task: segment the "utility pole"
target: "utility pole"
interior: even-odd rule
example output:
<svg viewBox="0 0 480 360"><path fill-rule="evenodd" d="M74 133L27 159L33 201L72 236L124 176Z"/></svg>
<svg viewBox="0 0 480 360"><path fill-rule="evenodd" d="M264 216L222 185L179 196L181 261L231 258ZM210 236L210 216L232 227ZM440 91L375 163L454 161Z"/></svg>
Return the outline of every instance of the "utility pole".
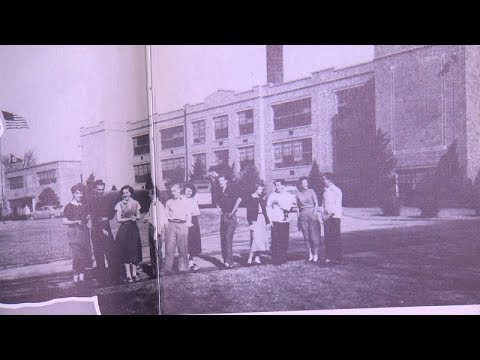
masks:
<svg viewBox="0 0 480 360"><path fill-rule="evenodd" d="M185 145L184 143L185 149L185 181L188 181L189 168L188 155L188 146L187 127L187 108L189 105L188 103L183 106L184 116L184 139Z"/></svg>

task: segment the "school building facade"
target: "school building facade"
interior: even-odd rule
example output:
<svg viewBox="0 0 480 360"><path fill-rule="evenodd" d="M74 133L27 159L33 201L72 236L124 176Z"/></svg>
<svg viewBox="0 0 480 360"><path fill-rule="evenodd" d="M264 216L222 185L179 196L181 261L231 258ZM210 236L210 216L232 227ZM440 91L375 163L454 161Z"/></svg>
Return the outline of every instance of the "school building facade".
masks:
<svg viewBox="0 0 480 360"><path fill-rule="evenodd" d="M269 182L276 178L283 178L292 184L300 177L308 174L315 160L322 171L331 171L338 175L341 185L348 188L371 155L368 145L377 128L385 131L390 140L389 145L398 161L397 168L401 195L413 189L426 176L432 172L441 157L453 142L457 141L460 165L472 180L480 169L480 47L457 45L384 45L375 47L374 59L370 62L344 68L331 68L312 73L310 77L287 82L283 82L283 60L281 46L267 46L267 84L242 92L219 90L200 103L170 112L154 116L153 134L149 134L148 120L127 123L123 132L122 144L128 144L121 151L129 160L130 179L137 189L144 187L147 176L154 168L157 182L161 189L169 179L189 172L196 160L201 163L206 173L211 166L222 161L235 164L237 172L254 163L263 179ZM150 152L155 152L156 164L150 164ZM150 149L149 136L153 136L156 149ZM105 149L115 154L115 147ZM85 142L92 137L84 136Z"/></svg>

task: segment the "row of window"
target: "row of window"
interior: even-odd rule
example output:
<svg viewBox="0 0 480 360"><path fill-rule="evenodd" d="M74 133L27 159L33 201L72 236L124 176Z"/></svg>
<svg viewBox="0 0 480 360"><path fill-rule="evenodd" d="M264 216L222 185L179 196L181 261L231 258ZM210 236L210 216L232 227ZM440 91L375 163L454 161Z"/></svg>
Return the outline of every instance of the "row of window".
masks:
<svg viewBox="0 0 480 360"><path fill-rule="evenodd" d="M49 170L40 172L37 173L37 179L40 185L44 185L54 183L56 183L57 179L56 171L54 168L53 170ZM20 189L24 187L24 180L23 176L16 176L18 177L13 177L8 179L9 184L8 184L10 189L14 190L15 189Z"/></svg>
<svg viewBox="0 0 480 360"><path fill-rule="evenodd" d="M311 98L306 98L272 106L274 117L274 129L278 130L296 127L311 124ZM171 128L161 130L161 145L162 149L166 149L184 146L184 128L182 124ZM239 135L246 135L254 133L253 109L248 109L237 113L238 120ZM229 137L229 120L228 115L213 116L215 140L221 140ZM205 124L205 120L199 120L192 123L193 144L199 144L205 143L206 135Z"/></svg>
<svg viewBox="0 0 480 360"><path fill-rule="evenodd" d="M274 167L277 169L295 166L312 165L312 138L277 143L273 145L274 159ZM185 157L180 157L162 160L162 175L163 179L184 179L185 173ZM240 170L244 170L247 166L255 165L255 157L254 146L242 147L238 149L238 157ZM193 154L193 168L197 171L197 175L206 175L207 169L206 153ZM223 163L230 164L229 151L227 148L222 150L214 151L215 160L215 164ZM143 181L137 181L137 175L142 165L142 175L149 173L150 169L149 164L135 165L136 182L145 182ZM138 180L142 179L139 176Z"/></svg>

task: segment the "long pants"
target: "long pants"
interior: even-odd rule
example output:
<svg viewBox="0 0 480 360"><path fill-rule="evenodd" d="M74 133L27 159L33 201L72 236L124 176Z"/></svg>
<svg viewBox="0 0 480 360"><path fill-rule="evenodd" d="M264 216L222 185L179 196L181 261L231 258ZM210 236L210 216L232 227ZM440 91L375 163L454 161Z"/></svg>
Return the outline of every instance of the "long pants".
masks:
<svg viewBox="0 0 480 360"><path fill-rule="evenodd" d="M341 220L338 218L329 218L324 221L325 239L325 244L326 258L332 260L336 261L340 261L343 255L341 239L340 234L340 226Z"/></svg>
<svg viewBox="0 0 480 360"><path fill-rule="evenodd" d="M111 229L109 225L101 227L96 227L92 228L91 234L93 251L96 263L97 269L102 272L102 275L106 275L105 257L108 264L108 275L113 279L119 277L121 272L119 255L117 249ZM107 230L108 236L103 233L102 229Z"/></svg>
<svg viewBox="0 0 480 360"><path fill-rule="evenodd" d="M156 229L154 225L150 224L149 227L149 238L150 258L153 270L153 274L157 273L158 269L160 269L162 264L162 253L161 238L159 233L157 237L158 244L158 259L157 257L157 248L154 237L155 235ZM157 263L158 263L158 267L157 268Z"/></svg>
<svg viewBox="0 0 480 360"><path fill-rule="evenodd" d="M178 269L180 272L184 272L188 271L188 228L186 223L175 223L169 222L167 226L165 244L165 253L166 251L164 271L173 271L173 265L176 249L178 249Z"/></svg>
<svg viewBox="0 0 480 360"><path fill-rule="evenodd" d="M236 213L230 217L227 215L223 214L221 215L220 230L221 246L222 256L225 263L230 265L233 264L233 238L234 232L238 223Z"/></svg>
<svg viewBox="0 0 480 360"><path fill-rule="evenodd" d="M286 262L289 239L289 222L272 222L271 235L271 241L272 263L275 264L281 264Z"/></svg>

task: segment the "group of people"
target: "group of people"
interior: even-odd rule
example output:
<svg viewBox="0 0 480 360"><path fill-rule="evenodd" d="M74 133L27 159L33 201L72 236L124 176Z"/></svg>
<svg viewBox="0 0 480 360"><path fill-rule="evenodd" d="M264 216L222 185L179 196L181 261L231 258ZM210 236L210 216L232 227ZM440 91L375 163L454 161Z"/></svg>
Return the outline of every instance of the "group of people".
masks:
<svg viewBox="0 0 480 360"><path fill-rule="evenodd" d="M285 179L277 179L273 182L274 190L266 197L263 182L256 184L253 192L247 195L229 182L225 176L220 174L217 178L220 190L215 202L220 216L220 244L224 269L234 268L233 243L235 230L238 224L237 211L241 203L245 206L250 232L250 249L247 264L261 263L260 253L270 251L273 265L286 263L289 243L290 220L289 215L295 206L298 216L297 226L303 235L308 253L308 261L319 263L322 242L321 231L322 222L324 227L325 263L338 264L342 259L342 248L340 236L340 226L342 214L342 192L333 182L333 175L326 172L323 176L325 187L320 202L314 190L309 188L307 177L300 178L296 196L285 190ZM142 259L141 237L137 223L140 219L141 204L132 197L134 190L127 184L120 189L122 199L113 207L104 195L105 185L101 179L94 182L94 196L85 200L85 187L80 183L71 188L73 199L65 206L63 224L68 226L68 238L73 260L73 282L85 282L85 269L92 267L92 247L97 271L101 280L138 282L137 268ZM188 182L182 186L179 182L169 186L171 197L163 206L157 188L150 191L150 207L142 222L149 223L149 241L152 276L167 275L174 273L174 258L178 252L178 273L185 273L200 269L194 261L202 252L202 242L199 222L200 210L195 197L196 187ZM112 232L110 222L114 217L120 226L115 237ZM165 242L165 257L162 253L161 241ZM86 224L91 221L91 230Z"/></svg>
<svg viewBox="0 0 480 360"><path fill-rule="evenodd" d="M63 224L68 226L67 234L73 261L73 283L84 283L86 269L92 267L92 247L96 265L97 279L101 282L126 282L130 283L140 281L137 272L139 264L142 260L142 247L140 233L137 223L141 218L141 204L132 197L134 190L130 185L123 186L120 191L122 198L115 206L105 197L105 182L97 179L94 183L94 195L85 199L86 190L84 184L78 184L72 187L72 199L65 207L63 214ZM152 270L151 277L157 277L157 267L162 268L162 253L157 241L164 238L166 246L165 269L172 268L176 248L178 243L179 271L198 270L197 265L192 261L201 251L201 242L198 218L200 214L197 202L194 200L195 186L186 184L182 197L180 185L176 183L172 188L172 199L168 200L165 206L160 202L158 189L150 190L149 195L151 200L148 213L143 217L143 222L149 223L149 241ZM120 225L116 235L113 235L110 222L114 217Z"/></svg>
<svg viewBox="0 0 480 360"><path fill-rule="evenodd" d="M323 180L325 187L320 202L314 190L309 188L308 179L304 177L300 178L296 196L286 191L284 178L273 181L274 191L265 197L265 185L261 182L255 185L254 191L247 195L242 195L242 190L231 184L223 174L217 177L220 190L215 202L220 215L220 244L224 269L230 269L235 267L233 252L233 242L235 230L238 224L237 211L242 203L246 208L246 215L250 230L250 248L247 264L261 263L260 253L270 251L273 264L279 265L286 262L289 243L290 220L289 215L293 208L296 207L298 216L298 229L302 232L308 253L308 261L315 263L320 262L321 232L322 222L324 227L325 263L332 265L340 263L342 259L342 248L340 234L340 228L342 213L342 191L333 183L333 173L324 173ZM170 189L173 198L167 201L164 210L160 211L168 222L165 239L166 256L163 270L165 275L173 273L173 259L178 248L178 271L185 274L188 270L187 261L192 259L187 254L201 254L200 232L198 226L198 205L192 196L193 186L187 184L183 195L180 184L173 184ZM199 247L192 251L191 246L198 239Z"/></svg>
<svg viewBox="0 0 480 360"><path fill-rule="evenodd" d="M130 282L139 281L137 273L137 265L142 261L142 251L140 234L137 222L140 218L141 204L132 198L133 188L128 185L123 186L120 191L123 199L113 206L104 195L105 183L101 180L96 180L94 184L94 195L85 200L86 189L83 184L77 184L71 188L73 198L65 207L63 213L63 224L68 227L67 234L73 261L73 283L81 283L85 281L85 270L92 267L92 247L96 265L97 277L101 282L111 281L115 282L123 280ZM120 226L115 237L111 231L110 221L115 217ZM90 220L91 229L87 226Z"/></svg>
<svg viewBox="0 0 480 360"><path fill-rule="evenodd" d="M308 180L305 176L299 179L298 190L296 196L285 190L285 179L277 179L273 182L274 190L265 200L265 185L261 183L256 184L254 192L242 198L233 186L228 185L228 180L221 174L218 179L221 189L221 193L217 201L217 207L221 213L220 230L221 249L225 268L234 268L232 247L234 231L238 223L236 213L240 203L244 203L247 210L247 220L250 228L251 242L247 264L261 263L259 253L270 250L273 265L286 263L289 241L290 220L289 215L293 208L297 207L298 221L298 229L302 232L308 252L308 261L318 263L321 243L321 224L324 224L325 254L325 263L332 265L338 264L342 259L342 248L340 234L340 226L342 214L342 191L333 183L333 173L325 173L322 178L325 186L320 203L314 190L309 188ZM268 231L270 231L271 244L269 244Z"/></svg>

